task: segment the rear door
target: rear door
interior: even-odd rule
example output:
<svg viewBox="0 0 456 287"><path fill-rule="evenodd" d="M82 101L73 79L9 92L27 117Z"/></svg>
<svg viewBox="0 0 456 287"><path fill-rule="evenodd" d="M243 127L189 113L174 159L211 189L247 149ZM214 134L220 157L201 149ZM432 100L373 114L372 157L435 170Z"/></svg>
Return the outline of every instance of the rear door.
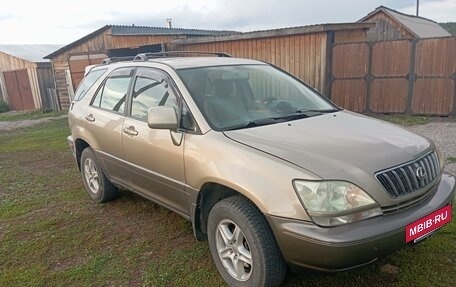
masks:
<svg viewBox="0 0 456 287"><path fill-rule="evenodd" d="M124 182L124 176L125 166L123 163L123 150L121 136L123 124L125 119L126 105L126 101L135 68L119 68L110 73L99 87L84 117L87 136L93 149L109 177L115 181Z"/></svg>
<svg viewBox="0 0 456 287"><path fill-rule="evenodd" d="M147 124L147 112L150 107L159 106L171 106L177 109L179 105L179 99L170 84L170 80L164 72L151 68L138 68L132 88L129 109L129 116L124 120L122 131L122 141L124 149L124 155L129 164L127 173L132 187L143 195L161 203L178 212L188 215L188 210L185 193L185 184L183 154L183 135L166 130L150 129ZM181 142L173 143L172 136L180 138Z"/></svg>

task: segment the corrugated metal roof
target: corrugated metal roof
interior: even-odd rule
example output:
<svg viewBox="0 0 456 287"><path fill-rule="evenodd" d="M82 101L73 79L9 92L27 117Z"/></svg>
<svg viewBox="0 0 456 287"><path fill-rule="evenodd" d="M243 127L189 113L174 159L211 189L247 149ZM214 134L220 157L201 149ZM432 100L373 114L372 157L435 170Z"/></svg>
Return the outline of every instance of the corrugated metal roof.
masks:
<svg viewBox="0 0 456 287"><path fill-rule="evenodd" d="M452 35L436 22L429 19L417 16L405 14L389 8L384 6L380 6L366 16L358 21L361 22L367 20L372 16L377 13L382 12L390 16L397 21L412 33L418 38L448 37Z"/></svg>
<svg viewBox="0 0 456 287"><path fill-rule="evenodd" d="M62 45L0 45L0 52L2 52L18 58L26 60L30 62L49 62L49 60L43 58L43 57L56 50L62 47Z"/></svg>
<svg viewBox="0 0 456 287"><path fill-rule="evenodd" d="M129 26L111 25L111 34L120 36L125 35L189 35L193 36L218 35L228 35L240 33L236 31L218 30L205 30L197 29L175 28L160 27L138 26Z"/></svg>
<svg viewBox="0 0 456 287"><path fill-rule="evenodd" d="M90 39L106 30L111 28L111 34L115 36L119 36L160 35L177 35L200 36L205 36L228 35L240 33L241 32L221 30L223 31L211 30L188 29L180 28L152 27L144 26L132 26L110 25L106 25L95 31L59 49L52 51L45 56L46 59L50 59L65 52L66 51Z"/></svg>
<svg viewBox="0 0 456 287"><path fill-rule="evenodd" d="M365 22L360 23L341 23L319 24L313 25L282 28L255 31L240 33L232 35L226 35L198 37L187 39L178 39L170 41L176 44L203 43L212 42L230 41L246 39L251 39L275 37L281 36L294 35L323 32L328 31L350 30L359 29L368 29L376 25L375 23Z"/></svg>

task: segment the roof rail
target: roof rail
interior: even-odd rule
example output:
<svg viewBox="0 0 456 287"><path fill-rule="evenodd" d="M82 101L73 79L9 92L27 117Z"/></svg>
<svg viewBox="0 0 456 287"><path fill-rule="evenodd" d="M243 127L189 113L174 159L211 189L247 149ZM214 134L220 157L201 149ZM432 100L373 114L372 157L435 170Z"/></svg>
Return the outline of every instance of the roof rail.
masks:
<svg viewBox="0 0 456 287"><path fill-rule="evenodd" d="M143 53L138 54L134 57L133 61L146 61L150 58L159 58L168 56L178 56L181 54L200 54L211 55L215 55L219 57L231 57L231 55L223 52L215 52L195 51L165 51L161 52Z"/></svg>
<svg viewBox="0 0 456 287"><path fill-rule="evenodd" d="M103 65L108 64L115 62L124 61L130 61L135 59L135 56L127 56L123 57L114 57L108 58L110 57L103 59L104 60L100 63Z"/></svg>

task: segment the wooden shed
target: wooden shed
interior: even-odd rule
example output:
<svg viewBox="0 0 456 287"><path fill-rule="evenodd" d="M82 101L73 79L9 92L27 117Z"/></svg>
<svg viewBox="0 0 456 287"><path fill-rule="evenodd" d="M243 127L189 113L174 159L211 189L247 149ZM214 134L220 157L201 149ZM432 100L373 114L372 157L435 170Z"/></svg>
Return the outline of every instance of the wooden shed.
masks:
<svg viewBox="0 0 456 287"><path fill-rule="evenodd" d="M87 65L98 64L106 57L115 57L130 56L145 52L156 52L161 51L165 44L176 39L198 37L212 35L221 35L234 34L239 33L234 31L222 31L190 29L135 26L127 26L107 25L90 34L49 54L45 58L51 60L54 71L58 95L62 108L68 108L75 90L82 79L84 74L84 70Z"/></svg>
<svg viewBox="0 0 456 287"><path fill-rule="evenodd" d="M426 18L405 14L381 5L357 22L374 22L376 25L368 31L368 41L400 40L404 39L413 40L428 38L449 37L452 35L436 22Z"/></svg>
<svg viewBox="0 0 456 287"><path fill-rule="evenodd" d="M35 110L42 109L43 111L60 109L56 98L54 78L50 61L43 58L46 54L62 46L54 45L0 45L0 98L7 102L12 110Z"/></svg>
<svg viewBox="0 0 456 287"><path fill-rule="evenodd" d="M332 46L339 43L366 41L367 37L366 31L373 26L373 23L342 23L340 24L325 24L251 32L233 35L204 37L191 39L176 39L171 41L170 49L188 51L222 51L230 54L235 57L251 58L271 63L303 80L324 94L330 95L331 83L330 76L332 57Z"/></svg>
<svg viewBox="0 0 456 287"><path fill-rule="evenodd" d="M374 25L371 23L346 23L342 24L328 24L241 33L233 31L223 31L190 29L108 25L44 57L51 60L54 70L58 94L62 108L68 108L75 89L83 77L85 66L100 63L104 57L117 57L135 55L139 53L165 50L208 51L223 51L238 57L252 58L271 62L306 81L321 91L327 93L331 87L327 78L330 67L331 48L334 43L365 41L367 37L365 32Z"/></svg>

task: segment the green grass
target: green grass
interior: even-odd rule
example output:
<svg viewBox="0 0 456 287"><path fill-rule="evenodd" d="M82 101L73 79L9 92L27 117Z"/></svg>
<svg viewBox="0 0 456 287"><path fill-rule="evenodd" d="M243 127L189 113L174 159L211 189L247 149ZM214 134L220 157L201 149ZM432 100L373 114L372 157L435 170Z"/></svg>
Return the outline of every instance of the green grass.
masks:
<svg viewBox="0 0 456 287"><path fill-rule="evenodd" d="M53 151L59 151L67 147L67 143L64 139L69 135L69 129L66 119L62 119L58 120L53 120L45 125L33 126L26 128L25 132L18 131L4 135L5 136L0 137L0 152L9 152L32 151L40 151L44 148L43 144L45 145L46 150ZM44 143L36 139L45 139L47 143ZM19 134L22 136L17 136Z"/></svg>
<svg viewBox="0 0 456 287"><path fill-rule="evenodd" d="M456 163L456 157L449 157L446 159L447 163Z"/></svg>
<svg viewBox="0 0 456 287"><path fill-rule="evenodd" d="M0 122L3 121L16 121L30 119L37 119L49 117L58 117L66 114L66 112L52 112L44 113L40 111L31 111L29 112L14 112L0 113Z"/></svg>
<svg viewBox="0 0 456 287"><path fill-rule="evenodd" d="M46 124L0 134L0 286L223 286L223 282L214 265L206 242L197 242L193 237L191 224L176 214L129 192L122 191L119 199L106 204L94 204L85 191L78 171L66 143L66 137L69 132L66 119L58 119ZM453 221L430 239L412 248L406 248L368 266L351 271L331 274L309 272L301 274L289 273L284 286L452 286L456 280L456 225ZM386 273L381 270L386 263L399 267L397 273Z"/></svg>
<svg viewBox="0 0 456 287"><path fill-rule="evenodd" d="M421 116L398 115L397 115L373 115L376 117L382 120L383 120L396 124L404 126L407 126L422 125L430 123L431 119L429 117Z"/></svg>

